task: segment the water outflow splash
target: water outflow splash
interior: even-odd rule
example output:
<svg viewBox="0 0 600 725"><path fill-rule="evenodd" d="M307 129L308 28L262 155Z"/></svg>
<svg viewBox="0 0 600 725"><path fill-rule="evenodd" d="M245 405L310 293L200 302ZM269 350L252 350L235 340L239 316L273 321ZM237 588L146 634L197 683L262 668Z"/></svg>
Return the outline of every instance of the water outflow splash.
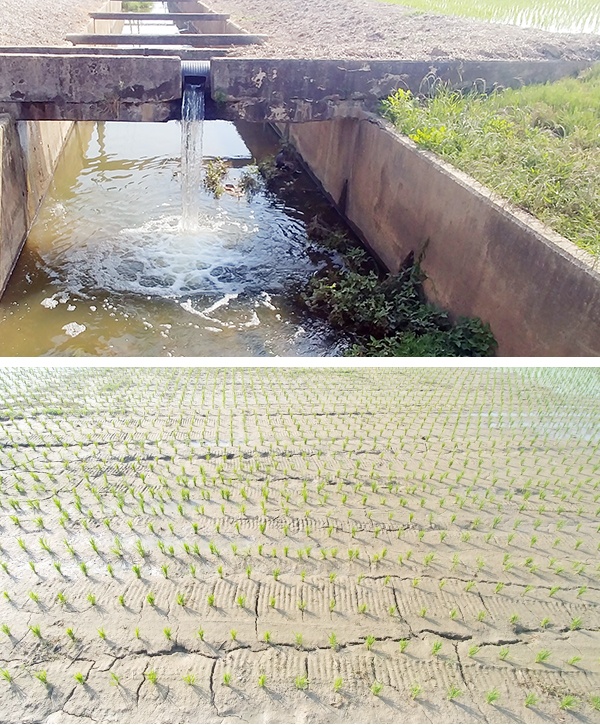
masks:
<svg viewBox="0 0 600 725"><path fill-rule="evenodd" d="M203 170L203 137L204 115L204 85L186 83L184 87L182 109L181 175L182 199L182 215L181 226L182 230L188 232L196 230L198 226L199 201Z"/></svg>

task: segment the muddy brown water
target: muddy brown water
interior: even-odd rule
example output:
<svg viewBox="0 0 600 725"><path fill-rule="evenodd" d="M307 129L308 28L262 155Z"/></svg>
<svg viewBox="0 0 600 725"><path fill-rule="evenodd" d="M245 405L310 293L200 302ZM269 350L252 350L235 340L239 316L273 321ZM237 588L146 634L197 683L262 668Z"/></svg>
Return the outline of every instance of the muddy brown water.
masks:
<svg viewBox="0 0 600 725"><path fill-rule="evenodd" d="M308 242L304 224L316 213L331 213L309 179L300 178L298 195L281 199L263 190L250 197L234 191L217 199L201 191L198 229L181 231L181 130L178 121L165 124L79 123L61 158L52 184L0 306L0 348L3 355L260 356L332 355L339 351L338 343L329 329L309 318L297 301L297 294L325 260ZM255 161L277 152L278 140L272 131L248 124L206 120L204 127L205 160L221 156L231 165L226 181L234 187Z"/></svg>

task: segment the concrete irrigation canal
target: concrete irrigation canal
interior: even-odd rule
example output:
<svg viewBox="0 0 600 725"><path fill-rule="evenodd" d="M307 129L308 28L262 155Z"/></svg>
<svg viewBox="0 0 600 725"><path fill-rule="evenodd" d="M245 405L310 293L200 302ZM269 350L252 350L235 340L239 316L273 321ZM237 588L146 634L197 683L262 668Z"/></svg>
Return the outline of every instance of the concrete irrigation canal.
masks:
<svg viewBox="0 0 600 725"><path fill-rule="evenodd" d="M64 34L70 45L18 46L0 48L0 129L1 147L0 288L5 291L1 323L9 354L73 353L115 354L335 354L341 349L325 329L317 332L303 316L267 307L287 276L308 277L324 263L307 254L297 230L283 229L282 238L293 238L292 246L278 243L273 229L311 218L312 206L284 203L269 222L254 224L256 211L235 193L252 160L277 151L273 130L296 150L301 162L350 229L385 269L395 274L411 259L418 260L426 278L423 289L429 301L457 316L475 317L490 325L501 355L596 355L600 353L600 281L592 256L409 141L376 114L380 102L400 87L417 93L442 81L455 88L512 87L555 80L589 68L600 49L511 59L406 59L274 57L270 34L247 31L225 13L196 2L155 3L150 14L125 12L114 0L91 12L87 32ZM186 78L197 79L205 99L206 135L212 122L227 141L207 149L208 158L224 157L239 168L215 214L206 206L203 219L215 216L218 228L259 229L262 248L256 256L243 246L244 232L215 247L194 243L217 235L215 224L204 224L202 233L173 245L174 209L180 202L174 187L192 177L189 163L181 179L172 162L181 152L173 146L174 127L181 119ZM170 336L168 297L200 314L204 328L244 330L243 338L222 347L205 339L189 347L199 320L187 319L186 342L139 344L152 328ZM108 201L112 187L125 211L103 237L71 215L74 206L79 220ZM237 319L216 323L210 312L230 307L232 296L243 298L248 288L227 279L231 274L239 283L241 258L249 260L241 276L254 282L249 304ZM271 344L273 329L250 344L245 333L256 324L257 308L285 327L285 345ZM131 322L117 329L103 319L85 344L69 336L69 330L90 330L92 308ZM135 166L144 181L152 168L164 177L161 189L139 186L131 204L123 201ZM116 166L111 188L104 166L93 180L99 197L76 198L98 159ZM36 347L23 342L23 328L42 329L51 312L61 324ZM145 292L162 312L155 318L137 304ZM227 152L227 143L241 144L244 136L246 165ZM132 303L120 309L111 294L130 294ZM80 310L85 299L85 317L65 314L73 305ZM67 227L80 228L69 244L64 236ZM51 242L42 239L49 224L57 232ZM162 214L148 214L150 201L158 210L164 196ZM110 218L119 203L98 213ZM149 238L170 240L162 249ZM131 159L133 144L144 163ZM291 256L304 270L286 265ZM18 261L27 236L26 256ZM91 258L96 274L85 267ZM195 293L206 294L196 305Z"/></svg>

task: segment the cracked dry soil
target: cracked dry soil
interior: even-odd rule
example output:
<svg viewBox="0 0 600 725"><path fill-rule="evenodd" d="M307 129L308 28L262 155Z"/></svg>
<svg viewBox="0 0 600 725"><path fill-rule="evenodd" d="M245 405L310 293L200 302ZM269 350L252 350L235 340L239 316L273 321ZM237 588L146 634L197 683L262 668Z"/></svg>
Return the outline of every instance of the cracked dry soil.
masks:
<svg viewBox="0 0 600 725"><path fill-rule="evenodd" d="M0 523L3 596L0 603L0 721L61 722L598 722L600 600L598 545L600 382L596 370L404 369L287 370L283 369L120 369L6 370L0 372Z"/></svg>

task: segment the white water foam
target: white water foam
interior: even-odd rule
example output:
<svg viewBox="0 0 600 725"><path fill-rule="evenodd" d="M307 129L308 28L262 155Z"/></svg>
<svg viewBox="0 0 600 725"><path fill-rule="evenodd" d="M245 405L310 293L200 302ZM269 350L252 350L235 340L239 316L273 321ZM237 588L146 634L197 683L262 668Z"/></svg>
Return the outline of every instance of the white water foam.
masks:
<svg viewBox="0 0 600 725"><path fill-rule="evenodd" d="M214 293L239 295L255 277L248 265L247 235L257 230L228 218L224 213L204 222L193 234L180 231L180 218L166 217L149 221L137 228L125 229L110 239L97 235L69 246L49 251L44 257L48 272L73 294L89 297L90 290L105 290L122 293L140 294L149 297L165 297L176 298ZM50 298L42 303L46 306L54 305L55 300ZM258 266L259 260L253 260L253 266Z"/></svg>

